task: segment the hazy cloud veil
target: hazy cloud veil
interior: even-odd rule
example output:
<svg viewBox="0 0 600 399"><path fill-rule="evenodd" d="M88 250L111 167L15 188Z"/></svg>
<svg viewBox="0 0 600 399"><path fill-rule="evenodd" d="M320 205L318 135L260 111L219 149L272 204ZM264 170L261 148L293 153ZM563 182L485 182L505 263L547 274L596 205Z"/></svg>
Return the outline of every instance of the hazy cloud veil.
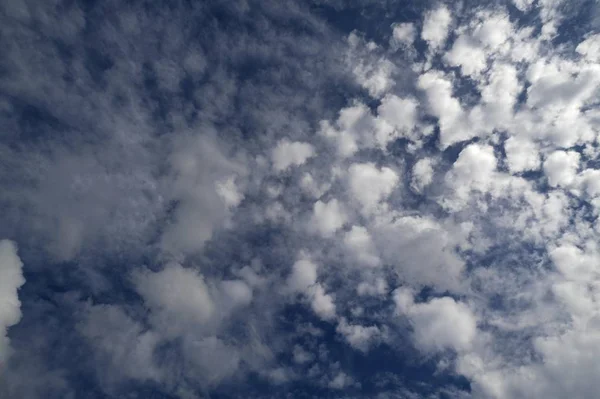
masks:
<svg viewBox="0 0 600 399"><path fill-rule="evenodd" d="M0 397L9 399L78 398L597 398L600 370L600 7L592 0L432 1L361 0L265 1L4 1L0 1L0 300Z"/></svg>

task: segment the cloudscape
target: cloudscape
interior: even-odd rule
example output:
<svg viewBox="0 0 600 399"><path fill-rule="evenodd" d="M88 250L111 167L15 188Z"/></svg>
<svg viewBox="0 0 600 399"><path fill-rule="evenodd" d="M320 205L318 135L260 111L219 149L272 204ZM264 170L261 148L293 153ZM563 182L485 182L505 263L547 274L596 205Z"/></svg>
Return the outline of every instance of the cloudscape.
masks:
<svg viewBox="0 0 600 399"><path fill-rule="evenodd" d="M593 0L275 0L0 1L0 399L175 399L286 398L467 399L597 399L600 385L600 3Z"/></svg>

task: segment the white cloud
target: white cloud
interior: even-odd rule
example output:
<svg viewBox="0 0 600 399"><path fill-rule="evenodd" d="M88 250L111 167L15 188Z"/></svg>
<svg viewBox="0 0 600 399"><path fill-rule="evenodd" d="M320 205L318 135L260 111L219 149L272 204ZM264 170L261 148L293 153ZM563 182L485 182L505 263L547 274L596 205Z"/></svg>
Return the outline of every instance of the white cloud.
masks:
<svg viewBox="0 0 600 399"><path fill-rule="evenodd" d="M395 82L392 76L396 69L395 65L387 59L377 54L378 46L372 42L367 42L352 31L348 37L348 43L350 47L347 58L350 65L352 65L352 72L358 83L369 92L369 96L377 98L382 96L394 86Z"/></svg>
<svg viewBox="0 0 600 399"><path fill-rule="evenodd" d="M348 36L348 44L351 46L348 54L348 62L352 67L352 72L359 84L368 91L369 95L375 98L381 97L393 87L395 82L392 76L396 69L395 65L390 61L384 57L377 55L377 51L378 46L372 42L366 42L354 32Z"/></svg>
<svg viewBox="0 0 600 399"><path fill-rule="evenodd" d="M361 103L356 103L341 110L334 128L328 121L322 121L320 132L335 143L338 155L344 158L354 155L362 146L372 146L374 142L373 133L375 129L375 120L368 107Z"/></svg>
<svg viewBox="0 0 600 399"><path fill-rule="evenodd" d="M514 116L514 108L517 102L517 97L521 91L523 85L519 82L518 75L518 71L514 66L500 62L495 62L490 69L488 81L487 85L481 85L482 106L486 115L486 123L498 129L505 129L509 128Z"/></svg>
<svg viewBox="0 0 600 399"><path fill-rule="evenodd" d="M329 189L330 185L326 183L319 184L311 174L307 172L303 176L300 181L300 186L305 192L309 194L315 198L319 198Z"/></svg>
<svg viewBox="0 0 600 399"><path fill-rule="evenodd" d="M215 138L209 135L201 136L184 136L177 136L169 161L171 169L169 178L165 178L164 186L168 189L167 198L172 201L177 201L178 205L174 210L172 219L161 237L162 248L167 252L175 254L187 254L201 250L204 246L205 242L211 238L214 230L224 224L228 216L228 208L241 200L242 196L230 179L232 174L243 174L244 172L236 161L225 156Z"/></svg>
<svg viewBox="0 0 600 399"><path fill-rule="evenodd" d="M415 27L413 23L400 23L393 25L392 38L390 39L390 43L393 47L408 46L412 46L415 39L416 33Z"/></svg>
<svg viewBox="0 0 600 399"><path fill-rule="evenodd" d="M404 282L416 286L430 286L439 291L451 290L450 291L460 290L461 280L461 274L464 268L464 263L455 252L456 238L448 232L434 220L424 217L395 215L391 214L377 221L372 227L373 240L383 262L392 266Z"/></svg>
<svg viewBox="0 0 600 399"><path fill-rule="evenodd" d="M240 192L235 182L235 177L230 177L226 179L216 183L216 191L217 193L228 207L235 207L239 205L245 196Z"/></svg>
<svg viewBox="0 0 600 399"><path fill-rule="evenodd" d="M288 287L295 292L302 292L307 290L311 286L315 284L317 280L317 265L308 259L300 259L294 263L291 274L288 278Z"/></svg>
<svg viewBox="0 0 600 399"><path fill-rule="evenodd" d="M380 125L376 131L377 141L381 148L385 148L389 142L398 137L411 137L411 132L415 126L417 118L417 101L411 98L403 98L393 95L387 95L382 99L378 109L378 121L382 121L393 129L389 129Z"/></svg>
<svg viewBox="0 0 600 399"><path fill-rule="evenodd" d="M304 364L309 363L313 361L315 357L311 352L306 351L303 347L299 345L295 345L294 347L293 354L293 359L295 363L300 364Z"/></svg>
<svg viewBox="0 0 600 399"><path fill-rule="evenodd" d="M476 77L480 75L487 65L487 55L482 47L470 37L466 35L462 35L454 42L450 51L445 54L444 59L449 65L456 66L460 66L461 72L464 76Z"/></svg>
<svg viewBox="0 0 600 399"><path fill-rule="evenodd" d="M498 51L501 46L506 43L509 38L514 34L512 25L507 14L503 13L482 13L478 16L481 18L481 22L476 25L473 30L473 37L480 41L484 46L493 50L494 51Z"/></svg>
<svg viewBox="0 0 600 399"><path fill-rule="evenodd" d="M252 290L243 280L223 280L220 284L221 292L223 296L223 305L227 308L231 308L250 304L253 295Z"/></svg>
<svg viewBox="0 0 600 399"><path fill-rule="evenodd" d="M325 290L321 284L318 283L308 288L307 293L310 299L312 308L315 313L324 320L333 320L336 316L336 308L332 294L327 294Z"/></svg>
<svg viewBox="0 0 600 399"><path fill-rule="evenodd" d="M433 181L433 176L434 172L433 167L433 160L430 158L424 158L417 161L413 167L412 171L412 175L411 186L415 191L420 192L426 187Z"/></svg>
<svg viewBox="0 0 600 399"><path fill-rule="evenodd" d="M102 74L103 94L91 88L86 63L76 54L65 64L52 44L38 48L35 41L61 37L58 30L81 31L67 22L50 27L32 12L27 23L9 23L8 51L0 83L7 95L0 103L0 118L8 133L29 139L19 106L28 104L69 127L69 137L42 131L40 150L26 143L21 151L0 143L0 155L10 171L19 170L17 187L3 191L0 201L7 204L8 236L28 237L41 248L41 260L77 261L76 273L88 273L95 298L118 286L112 268L97 267L116 252L129 266L147 258L152 266L177 258L163 268L133 271L132 283L139 296L108 295L114 305L80 304L72 293L59 297L79 306L77 331L90 345L101 390L124 378L150 384L175 396L212 395L212 387L231 378L233 391L250 370L276 385L296 380L337 390L359 386L339 364L324 331L303 323L291 334L276 327L300 315L279 312L287 304L300 302L350 346L365 353L403 324L388 318L390 290L402 284L393 296L399 316L411 325L416 348L440 360L437 373L459 373L469 379L473 398L596 397L600 320L599 248L600 172L597 168L599 127L600 47L596 33L574 41L563 0L513 0L513 5L529 14L482 6L455 17L445 5L425 13L421 33L418 21L394 24L388 48L352 33L344 48L329 40L329 29L321 20L302 19L308 28L300 41L262 17L259 43L246 34L214 41L226 49L218 66L199 47L139 12L125 17L99 37L114 64ZM62 355L53 338L32 339L24 323L22 338L5 331L21 318L17 289L23 282L20 260L4 241L0 245L0 297L10 298L0 303L0 362L6 359L7 334L16 348L25 348L13 364L24 365L18 383L48 380L28 373L27 351ZM143 87L142 64L156 76L158 95L166 94L164 126ZM248 49L264 68L259 79L237 79L229 59L242 66ZM372 98L353 100L344 98L348 76ZM337 101L348 101L333 119L320 121L319 136L310 136L315 122L331 114ZM181 83L193 90L194 101L180 98ZM284 18L304 16L290 2ZM48 311L39 323L53 323L56 315ZM35 39L20 27L39 26ZM415 297L424 287L431 297L421 302ZM72 287L83 298L90 296L85 287ZM296 259L287 256L298 248L308 248ZM72 34L67 48L81 48ZM157 46L140 46L135 35ZM70 275L74 269L61 267L56 273ZM17 42L19 34L29 38L26 46ZM148 25L165 34L157 39ZM334 94L331 103L318 93ZM439 128L439 149L432 146ZM231 15L248 11L235 6ZM337 86L332 93L325 80Z"/></svg>
<svg viewBox="0 0 600 399"><path fill-rule="evenodd" d="M348 178L350 191L362 207L363 214L368 215L374 213L378 208L381 202L387 198L393 191L396 187L399 181L398 175L391 169L387 167L378 168L372 163L355 163L350 166Z"/></svg>
<svg viewBox="0 0 600 399"><path fill-rule="evenodd" d="M328 387L334 389L341 390L353 385L355 383L353 379L345 373L341 371L329 382Z"/></svg>
<svg viewBox="0 0 600 399"><path fill-rule="evenodd" d="M287 289L293 293L301 293L309 302L312 309L318 316L324 320L330 320L336 318L336 308L333 296L325 292L324 287L316 281L318 277L317 270L317 264L301 255L301 259L295 262L292 268L292 272L287 279Z"/></svg>
<svg viewBox="0 0 600 399"><path fill-rule="evenodd" d="M573 183L578 169L580 156L578 152L572 151L555 151L548 156L544 162L543 169L545 174L548 179L548 183L553 187L561 186L563 187L568 186Z"/></svg>
<svg viewBox="0 0 600 399"><path fill-rule="evenodd" d="M512 1L517 8L522 11L525 11L529 9L534 2L534 0L512 0Z"/></svg>
<svg viewBox="0 0 600 399"><path fill-rule="evenodd" d="M450 11L445 6L441 6L427 13L424 20L421 34L421 38L427 42L431 50L435 51L441 48L444 44L447 38L452 18Z"/></svg>
<svg viewBox="0 0 600 399"><path fill-rule="evenodd" d="M371 346L380 338L381 333L378 327L374 326L365 326L348 323L345 318L341 318L337 327L336 331L343 336L350 346L362 352L367 352Z"/></svg>
<svg viewBox="0 0 600 399"><path fill-rule="evenodd" d="M380 265L380 260L378 256L372 239L367 229L361 226L353 226L345 235L343 240L346 248L349 252L351 254L350 259L355 260L358 264L373 267Z"/></svg>
<svg viewBox="0 0 600 399"><path fill-rule="evenodd" d="M446 182L454 191L454 197L450 197L444 199L446 205L451 208L458 209L463 208L473 192L482 193L486 193L493 187L497 164L497 160L494 154L493 147L486 145L474 144L470 144L461 151L458 158L446 176Z"/></svg>
<svg viewBox="0 0 600 399"><path fill-rule="evenodd" d="M586 169L579 174L577 178L578 182L581 184L582 188L589 197L593 198L597 198L600 194L600 170L594 169Z"/></svg>
<svg viewBox="0 0 600 399"><path fill-rule="evenodd" d="M450 349L458 351L468 350L477 336L477 324L475 316L466 305L449 297L435 298L423 303L414 303L412 291L402 288L395 291L394 299L399 313L407 316L411 322L414 329L414 339L419 346L428 351Z"/></svg>
<svg viewBox="0 0 600 399"><path fill-rule="evenodd" d="M152 331L148 331L140 324L127 315L119 306L111 305L96 305L87 307L84 317L77 327L80 332L91 344L100 367L101 375L104 385L115 386L124 378L134 379L142 381L151 381L160 382L163 377L163 372L154 360L154 352L160 341L160 335Z"/></svg>
<svg viewBox="0 0 600 399"><path fill-rule="evenodd" d="M358 295L365 296L384 296L388 291L388 286L387 281L383 278L376 278L374 282L364 281L360 282L357 287L357 291Z"/></svg>
<svg viewBox="0 0 600 399"><path fill-rule="evenodd" d="M588 37L583 41L576 47L576 51L584 57L588 61L593 62L597 62L600 58L600 34L595 34Z"/></svg>
<svg viewBox="0 0 600 399"><path fill-rule="evenodd" d="M527 171L540 169L540 157L537 146L532 142L528 140L514 137L510 137L505 143L505 148L508 166L510 171L513 173L517 173Z"/></svg>
<svg viewBox="0 0 600 399"><path fill-rule="evenodd" d="M475 132L465 122L466 115L460 102L453 95L453 83L444 74L438 71L429 71L419 77L417 83L417 87L421 90L425 91L428 107L431 114L439 119L440 131L440 144L443 149L458 142L467 140L475 136Z"/></svg>
<svg viewBox="0 0 600 399"><path fill-rule="evenodd" d="M333 199L326 203L321 201L315 202L313 209L313 215L311 219L311 224L323 237L330 237L344 225L347 219L343 209L337 199Z"/></svg>
<svg viewBox="0 0 600 399"><path fill-rule="evenodd" d="M292 166L299 166L305 163L307 160L315 155L315 150L311 144L302 142L291 142L285 139L278 142L277 146L272 151L272 159L274 167L276 171L283 171Z"/></svg>
<svg viewBox="0 0 600 399"><path fill-rule="evenodd" d="M22 272L23 265L17 253L17 248L14 242L7 240L1 240L0 243L0 365L6 361L11 352L10 346L10 341L7 335L7 329L20 321L21 317L21 303L18 296L18 290L25 282Z"/></svg>
<svg viewBox="0 0 600 399"><path fill-rule="evenodd" d="M148 270L135 273L133 279L137 290L143 298L146 306L152 311L151 316L152 323L166 336L177 336L191 329L202 329L206 327L209 321L216 313L217 309L202 275L193 269L187 268L172 262L159 272L152 272Z"/></svg>

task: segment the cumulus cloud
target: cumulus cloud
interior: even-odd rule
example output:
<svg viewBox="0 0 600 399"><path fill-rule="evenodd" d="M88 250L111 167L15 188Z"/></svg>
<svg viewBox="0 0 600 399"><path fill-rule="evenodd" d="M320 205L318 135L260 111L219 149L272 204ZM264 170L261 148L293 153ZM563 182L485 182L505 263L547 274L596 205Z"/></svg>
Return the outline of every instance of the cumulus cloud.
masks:
<svg viewBox="0 0 600 399"><path fill-rule="evenodd" d="M304 291L316 283L317 277L317 265L311 261L307 259L300 259L294 263L292 268L292 272L288 278L288 285L291 290L296 291Z"/></svg>
<svg viewBox="0 0 600 399"><path fill-rule="evenodd" d="M416 29L413 23L401 23L393 25L392 36L390 40L391 45L397 47L412 46L416 36Z"/></svg>
<svg viewBox="0 0 600 399"><path fill-rule="evenodd" d="M192 269L185 268L178 264L169 264L162 271L156 272L144 271L134 274L134 280L137 290L144 299L144 302L152 312L152 322L162 331L169 335L176 335L190 328L204 328L215 312L215 305L202 275Z"/></svg>
<svg viewBox="0 0 600 399"><path fill-rule="evenodd" d="M366 215L376 212L381 203L389 196L398 184L399 178L397 174L391 169L387 167L378 168L372 163L358 163L350 166L349 171L349 189L361 206L361 211Z"/></svg>
<svg viewBox="0 0 600 399"><path fill-rule="evenodd" d="M477 334L476 318L466 305L448 297L435 298L425 303L415 303L412 293L405 289L398 289L394 294L394 299L399 313L407 316L411 322L414 329L414 336L417 343L426 350L433 350L452 349L457 351L468 350Z"/></svg>
<svg viewBox="0 0 600 399"><path fill-rule="evenodd" d="M416 191L420 192L433 181L433 163L432 159L428 158L423 158L416 162L413 167L411 185Z"/></svg>
<svg viewBox="0 0 600 399"><path fill-rule="evenodd" d="M20 321L21 317L21 303L18 296L18 290L25 282L22 271L23 264L17 253L17 248L14 242L7 240L0 240L0 298L2 298L0 309L0 364L4 364L11 352L10 345L10 341L7 335L7 329Z"/></svg>
<svg viewBox="0 0 600 399"><path fill-rule="evenodd" d="M446 6L441 6L425 14L421 34L421 38L427 42L431 50L435 51L444 45L449 32L450 25L452 21L452 15Z"/></svg>
<svg viewBox="0 0 600 399"><path fill-rule="evenodd" d="M578 152L572 151L555 151L548 156L543 165L544 172L548 179L548 183L553 187L560 186L568 186L573 182L579 165L579 160L580 156Z"/></svg>
<svg viewBox="0 0 600 399"><path fill-rule="evenodd" d="M327 237L332 235L343 226L346 221L346 216L338 200L333 199L326 203L321 201L315 202L313 209L313 215L311 221L311 223L320 234Z"/></svg>
<svg viewBox="0 0 600 399"><path fill-rule="evenodd" d="M4 363L0 396L9 398L70 397L85 389L91 396L258 397L292 391L297 397L318 392L331 397L413 397L540 398L593 397L598 390L599 299L600 170L598 164L600 42L591 22L596 6L582 2L516 0L473 7L426 2L404 5L381 2L246 0L221 4L81 4L27 3L25 7L5 6L0 14L0 43L6 54L0 61L0 144L3 220L0 233L16 241L0 241L0 362ZM25 290L21 257L31 272Z"/></svg>
<svg viewBox="0 0 600 399"><path fill-rule="evenodd" d="M350 346L363 352L367 352L371 345L381 338L381 333L378 327L374 326L366 326L349 324L346 320L342 318L337 326L336 331L343 336Z"/></svg>
<svg viewBox="0 0 600 399"><path fill-rule="evenodd" d="M272 155L272 159L275 170L279 171L283 171L292 166L298 166L304 164L308 159L314 155L314 149L310 144L301 142L292 142L285 140L281 140L273 150Z"/></svg>
<svg viewBox="0 0 600 399"><path fill-rule="evenodd" d="M381 97L393 87L395 83L392 77L397 67L386 58L380 55L378 46L373 42L367 42L361 37L354 32L352 32L347 39L349 46L347 59L352 66L352 72L357 82L373 97Z"/></svg>
<svg viewBox="0 0 600 399"><path fill-rule="evenodd" d="M359 226L354 226L344 235L344 244L351 255L351 259L356 259L359 264L370 267L374 267L380 265L380 260L377 254L371 235L365 227Z"/></svg>

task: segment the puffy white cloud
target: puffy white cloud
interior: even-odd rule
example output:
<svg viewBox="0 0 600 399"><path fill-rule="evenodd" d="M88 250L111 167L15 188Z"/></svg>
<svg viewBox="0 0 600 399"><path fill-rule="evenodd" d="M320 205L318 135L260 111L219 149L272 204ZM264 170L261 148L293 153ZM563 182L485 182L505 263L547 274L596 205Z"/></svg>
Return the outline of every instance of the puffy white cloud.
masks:
<svg viewBox="0 0 600 399"><path fill-rule="evenodd" d="M300 259L296 261L292 267L292 271L287 279L286 290L294 294L302 294L302 297L308 301L315 314L324 320L333 320L336 316L336 308L333 296L325 292L323 285L317 281L318 277L317 271L318 267L316 263L307 258L304 254L300 254Z"/></svg>
<svg viewBox="0 0 600 399"><path fill-rule="evenodd" d="M582 188L589 197L595 198L600 195L600 170L594 169L586 169L579 174L577 178L578 182L581 184Z"/></svg>
<svg viewBox="0 0 600 399"><path fill-rule="evenodd" d="M320 132L326 137L334 141L336 145L338 154L342 157L347 157L351 156L358 151L358 142L361 132L365 130L369 130L372 123L372 116L367 107L360 103L349 107L345 108L340 111L338 119L336 123L337 129L331 125L326 121L321 121L321 128Z"/></svg>
<svg viewBox="0 0 600 399"><path fill-rule="evenodd" d="M388 144L401 137L416 139L417 132L416 128L418 115L418 102L412 97L402 98L392 94L386 94L377 109L377 115L373 115L370 109L364 104L358 102L342 109L334 126L326 121L321 122L320 133L335 143L339 155L345 158L353 155L362 148L379 148L385 150Z"/></svg>
<svg viewBox="0 0 600 399"><path fill-rule="evenodd" d="M372 42L366 42L354 32L348 36L348 41L350 48L347 59L352 67L352 72L359 84L369 92L369 95L376 98L382 96L394 86L395 82L392 76L396 69L395 65L390 61L384 57L377 55L378 46Z"/></svg>
<svg viewBox="0 0 600 399"><path fill-rule="evenodd" d="M313 215L311 219L311 226L323 236L326 237L330 237L344 225L347 219L343 209L337 199L333 199L326 203L321 201L315 202L313 209Z"/></svg>
<svg viewBox="0 0 600 399"><path fill-rule="evenodd" d="M315 284L317 280L317 265L313 262L307 259L300 259L295 262L292 268L292 272L288 278L288 286L292 291L301 292L306 291L311 286Z"/></svg>
<svg viewBox="0 0 600 399"><path fill-rule="evenodd" d="M357 261L359 265L364 265L370 267L380 266L380 260L378 256L372 239L367 229L361 226L353 226L345 235L343 241L346 248L351 255L350 259Z"/></svg>
<svg viewBox="0 0 600 399"><path fill-rule="evenodd" d="M573 183L578 169L580 156L578 152L572 151L555 151L546 158L543 165L543 169L548 181L549 185L553 187L562 186L568 186Z"/></svg>
<svg viewBox="0 0 600 399"><path fill-rule="evenodd" d="M216 182L216 191L217 193L228 207L234 207L239 205L245 196L241 193L236 185L234 177L230 177L222 181Z"/></svg>
<svg viewBox="0 0 600 399"><path fill-rule="evenodd" d="M396 187L399 181L398 175L391 169L387 167L378 168L372 163L355 163L350 166L348 175L350 192L362 207L363 214L368 215L376 211L381 202L387 198L393 191Z"/></svg>
<svg viewBox="0 0 600 399"><path fill-rule="evenodd" d="M416 36L416 29L413 23L401 23L393 25L392 37L390 40L390 44L394 47L408 46L412 46Z"/></svg>
<svg viewBox="0 0 600 399"><path fill-rule="evenodd" d="M495 62L490 70L487 84L480 84L481 96L481 103L482 111L485 115L483 123L488 129L506 129L510 128L514 115L514 109L517 102L517 98L522 89L522 84L519 82L517 69L512 65L500 62Z"/></svg>
<svg viewBox="0 0 600 399"><path fill-rule="evenodd" d="M387 281L383 278L376 278L375 281L369 282L371 281L361 281L358 285L356 290L359 295L364 296L384 296L388 291L388 286Z"/></svg>
<svg viewBox="0 0 600 399"><path fill-rule="evenodd" d="M494 183L494 177L497 166L497 160L494 154L493 147L486 145L474 144L470 144L461 151L458 158L446 176L446 182L454 191L455 196L446 198L444 203L451 208L459 209L464 206L473 192L484 193L488 192Z"/></svg>
<svg viewBox="0 0 600 399"><path fill-rule="evenodd" d="M320 317L325 320L333 320L336 316L336 308L332 294L327 294L325 290L321 284L318 283L308 288L307 293L309 297L311 302L311 306L314 312Z"/></svg>
<svg viewBox="0 0 600 399"><path fill-rule="evenodd" d="M171 169L169 179L165 178L164 186L168 188L168 200L179 202L173 213L172 219L162 234L161 241L163 249L167 252L175 254L187 254L201 250L204 246L205 242L211 238L214 230L224 224L228 215L228 207L233 206L240 201L242 197L233 181L229 181L232 174L243 174L240 164L234 160L226 157L217 140L209 135L199 136L188 136L184 135L177 137L169 161Z"/></svg>
<svg viewBox="0 0 600 399"><path fill-rule="evenodd" d="M348 323L345 318L341 318L336 330L340 334L344 337L348 344L354 348L363 352L367 352L371 345L372 345L380 338L381 332L377 326L365 326Z"/></svg>
<svg viewBox="0 0 600 399"><path fill-rule="evenodd" d="M7 329L20 321L21 317L21 303L18 296L18 290L25 282L22 271L23 264L18 256L16 244L9 240L1 240L0 243L0 365L6 361L11 352L10 346L10 341L7 335Z"/></svg>
<svg viewBox="0 0 600 399"><path fill-rule="evenodd" d="M478 76L487 66L487 55L482 47L469 36L461 35L453 44L452 48L444 57L445 61L452 66L460 66L462 74L466 76Z"/></svg>
<svg viewBox="0 0 600 399"><path fill-rule="evenodd" d="M304 164L307 160L315 155L315 150L311 144L303 142L293 142L285 139L278 142L277 146L272 151L272 159L274 167L276 171L283 171L292 166L298 166Z"/></svg>
<svg viewBox="0 0 600 399"><path fill-rule="evenodd" d="M433 181L434 170L433 169L433 160L430 158L424 158L417 161L413 167L412 171L412 175L411 186L415 191L420 192Z"/></svg>
<svg viewBox="0 0 600 399"><path fill-rule="evenodd" d="M45 132L43 149L22 152L0 144L0 154L11 172L16 165L26 189L4 190L0 199L12 224L2 231L28 236L55 260L77 260L77 272L89 273L94 290L107 290L118 278L88 263L102 263L89 248L98 247L155 265L177 258L163 268L134 270L132 281L139 296L109 305L79 305L77 331L91 347L100 385L111 385L125 378L162 387L174 396L210 395L218 383L254 370L271 384L285 384L295 379L333 389L359 387L328 349L327 335L307 322L291 334L276 327L282 319L312 317L335 326L338 337L365 354L401 324L387 317L390 288L403 284L394 294L397 312L411 325L415 346L429 355L441 351L438 373L459 373L469 379L473 398L595 397L600 319L599 249L600 171L596 170L600 76L598 35L587 35L577 44L562 21L569 8L560 0L513 0L514 6L531 14L522 19L517 10L482 6L454 19L446 5L425 13L421 32L416 31L419 21L393 25L388 49L352 33L345 47L310 39L315 31L324 39L330 30L319 20L305 19L308 35L302 39L271 33L270 17L261 20L260 44L242 34L234 40L215 40L227 49L239 42L245 46L232 58L242 66L246 52L269 53L260 79L227 78L227 56L217 69L196 45L178 36L172 41L186 45L173 53L155 50L177 45L159 39L156 46L141 46L109 28L120 44L115 64L105 72L107 96L94 92L81 96L88 73L76 54L67 64L47 45L48 57L31 41L32 53L47 61L37 70L27 57L13 64L16 55L28 55L24 45L8 46L8 72L0 80L8 98L0 98L0 120L10 133L21 122L19 103L30 104L68 126L89 131L86 120L94 121L94 133L64 145ZM0 359L5 361L7 328L20 320L17 288L22 284L20 260L4 243L0 244L0 297L12 299L0 303ZM139 67L147 64L157 81L156 90L166 99L164 127L154 109L146 110L147 91L127 96L143 84ZM339 71L348 74L372 98L355 100L344 98ZM155 43L141 13L125 17L114 28L143 32ZM339 100L348 102L331 121L321 121L318 137L309 135L314 123L337 110L329 108ZM280 313L282 306L299 301L313 315ZM336 82L335 102L325 101L316 91L330 92L323 79ZM178 92L184 81L194 92L194 101L183 100ZM41 23L35 41L58 34ZM25 348L31 332L11 339L15 348ZM320 51L341 60L331 72ZM12 64L28 73L29 79L13 79ZM305 15L288 2L284 18ZM288 70L284 54L302 49ZM436 296L421 302L414 297L422 288ZM292 261L287 254L299 248L310 250ZM204 248L223 225L232 227ZM111 76L123 69L133 69L117 82ZM100 146L92 143L97 129L98 137L110 137ZM520 26L528 20L542 20L542 26ZM77 90L68 82L56 76L75 77ZM413 45L418 33L428 48ZM167 128L169 133L155 138L153 132ZM246 13L234 5L226 13ZM432 146L439 128L439 149ZM281 137L281 131L305 141ZM12 24L7 31L25 33ZM550 39L560 33L560 45ZM14 364L26 364L23 354Z"/></svg>
<svg viewBox="0 0 600 399"><path fill-rule="evenodd" d="M517 173L526 171L539 169L540 165L540 155L537 146L530 140L514 137L510 137L505 143L506 158L509 169L512 173Z"/></svg>
<svg viewBox="0 0 600 399"><path fill-rule="evenodd" d="M396 137L411 137L411 132L415 127L417 116L417 101L411 98L403 98L393 95L387 95L382 99L378 109L378 119L393 128L387 130L385 126L378 126L376 133L378 144L383 148Z"/></svg>
<svg viewBox="0 0 600 399"><path fill-rule="evenodd" d="M477 319L468 306L449 297L435 298L423 303L414 303L412 291L403 288L394 291L394 299L399 313L407 316L411 322L414 330L414 339L419 346L428 351L450 349L458 351L468 350L477 336Z"/></svg>
<svg viewBox="0 0 600 399"><path fill-rule="evenodd" d="M417 83L417 87L421 90L425 91L429 112L439 120L440 132L440 144L443 149L455 143L467 140L475 136L473 128L465 124L466 115L460 102L453 95L453 88L452 81L447 78L444 74L438 71L429 71L419 77Z"/></svg>
<svg viewBox="0 0 600 399"><path fill-rule="evenodd" d="M204 328L217 311L215 305L203 276L193 269L184 267L176 263L170 263L162 270L155 273L148 270L135 273L133 277L136 289L143 298L146 305L152 312L151 317L153 324L164 334L168 336L175 336L184 333L190 329L195 330Z"/></svg>
<svg viewBox="0 0 600 399"><path fill-rule="evenodd" d="M597 62L600 58L600 34L595 34L590 36L576 46L576 51L580 54L587 60L593 62Z"/></svg>
<svg viewBox="0 0 600 399"><path fill-rule="evenodd" d="M514 0L512 1L517 8L522 11L525 11L529 9L534 2L534 0Z"/></svg>
<svg viewBox="0 0 600 399"><path fill-rule="evenodd" d="M373 239L383 262L393 266L401 279L407 283L416 286L428 285L439 291L453 290L460 290L461 282L461 275L464 268L464 263L455 251L455 238L439 224L434 220L425 217L390 215L388 219L383 218L375 223L372 228Z"/></svg>
<svg viewBox="0 0 600 399"><path fill-rule="evenodd" d="M478 16L481 18L481 22L475 25L473 29L473 37L480 41L484 46L493 50L498 51L500 46L507 42L508 39L514 35L513 28L508 15L504 13L482 13Z"/></svg>
<svg viewBox="0 0 600 399"><path fill-rule="evenodd" d="M240 280L225 280L220 283L221 287L221 291L223 298L223 303L229 307L245 306L249 304L252 300L252 290L244 281Z"/></svg>
<svg viewBox="0 0 600 399"><path fill-rule="evenodd" d="M314 177L309 173L305 173L300 181L300 186L305 192L309 194L315 198L319 198L329 189L330 185L326 183L320 184L316 181Z"/></svg>
<svg viewBox="0 0 600 399"><path fill-rule="evenodd" d="M425 15L421 34L421 38L427 42L432 51L436 51L444 45L447 38L452 20L452 15L446 6L440 6L437 8L429 12Z"/></svg>

